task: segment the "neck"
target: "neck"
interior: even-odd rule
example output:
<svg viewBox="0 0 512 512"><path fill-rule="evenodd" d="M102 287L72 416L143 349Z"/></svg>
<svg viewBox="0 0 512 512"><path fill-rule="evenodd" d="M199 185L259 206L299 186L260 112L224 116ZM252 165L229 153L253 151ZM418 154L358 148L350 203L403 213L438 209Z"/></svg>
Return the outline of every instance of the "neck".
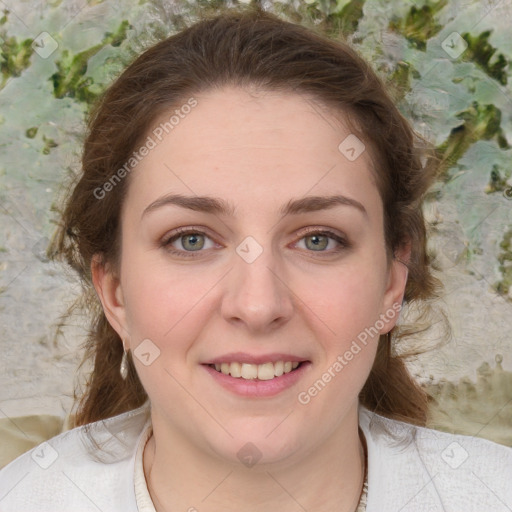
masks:
<svg viewBox="0 0 512 512"><path fill-rule="evenodd" d="M316 446L298 460L269 464L259 464L249 467L205 455L184 436L167 429L157 421L153 426L154 433L146 445L143 456L144 470L149 491L157 512L167 512L173 510L211 512L219 512L228 509L237 509L252 512L268 512L269 508L278 509L282 512L295 512L300 509L322 512L353 512L357 509L363 485L365 468L365 451L358 432L357 407L336 431L320 446Z"/></svg>

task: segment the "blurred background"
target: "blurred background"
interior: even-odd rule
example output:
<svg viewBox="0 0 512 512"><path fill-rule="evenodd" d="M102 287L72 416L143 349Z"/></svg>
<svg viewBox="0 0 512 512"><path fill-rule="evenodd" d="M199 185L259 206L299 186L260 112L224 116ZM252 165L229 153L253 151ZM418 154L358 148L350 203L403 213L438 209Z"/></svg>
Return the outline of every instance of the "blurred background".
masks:
<svg viewBox="0 0 512 512"><path fill-rule="evenodd" d="M512 0L385 1L381 0L289 0L256 2L265 9L335 37L345 37L371 64L388 85L401 111L421 134L436 146L442 158L442 171L424 206L430 225L430 249L445 289L440 303L451 323L451 337L443 337L441 330L431 329L411 337L409 346L397 347L397 351L426 351L409 359L410 370L433 396L430 427L483 437L512 446L512 89L510 81L512 52ZM0 417L10 421L16 417L39 414L65 418L70 411L85 330L79 318L60 320L81 288L71 271L48 261L46 249L57 219L55 209L61 184L78 170L85 115L96 97L137 54L158 40L188 26L200 12L238 3L222 1L92 0L3 0L0 4ZM24 433L29 443L35 444L36 438Z"/></svg>

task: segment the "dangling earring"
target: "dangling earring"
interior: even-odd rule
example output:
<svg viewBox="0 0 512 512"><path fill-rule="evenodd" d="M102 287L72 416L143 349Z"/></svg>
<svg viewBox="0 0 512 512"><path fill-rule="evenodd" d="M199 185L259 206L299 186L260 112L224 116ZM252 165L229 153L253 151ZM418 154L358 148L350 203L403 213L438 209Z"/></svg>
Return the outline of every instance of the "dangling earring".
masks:
<svg viewBox="0 0 512 512"><path fill-rule="evenodd" d="M127 352L123 341L123 348L124 352L122 358L120 368L120 374L123 380L126 380L128 373L129 366Z"/></svg>
<svg viewBox="0 0 512 512"><path fill-rule="evenodd" d="M387 356L389 360L392 356L393 343L392 340L391 332L388 332L386 335L386 346Z"/></svg>

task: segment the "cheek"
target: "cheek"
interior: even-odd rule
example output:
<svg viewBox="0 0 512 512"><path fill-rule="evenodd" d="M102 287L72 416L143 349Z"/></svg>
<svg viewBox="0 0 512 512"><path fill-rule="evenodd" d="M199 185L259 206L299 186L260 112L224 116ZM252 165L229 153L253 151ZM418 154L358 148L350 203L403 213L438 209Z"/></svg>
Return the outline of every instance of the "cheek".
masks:
<svg viewBox="0 0 512 512"><path fill-rule="evenodd" d="M172 344L174 350L188 343L201 329L200 317L204 317L204 308L208 301L207 295L218 280L214 273L202 272L192 265L178 267L162 263L162 259L150 258L142 251L131 251L123 264L123 289L126 299L126 316L135 344L146 338L151 339L163 352Z"/></svg>
<svg viewBox="0 0 512 512"><path fill-rule="evenodd" d="M346 265L337 272L332 272L321 279L317 277L311 278L304 282L299 293L308 307L324 322L329 338L336 341L340 349L348 341L356 337L361 331L374 325L379 317L383 295L382 277L374 270L379 267L377 263L373 265Z"/></svg>

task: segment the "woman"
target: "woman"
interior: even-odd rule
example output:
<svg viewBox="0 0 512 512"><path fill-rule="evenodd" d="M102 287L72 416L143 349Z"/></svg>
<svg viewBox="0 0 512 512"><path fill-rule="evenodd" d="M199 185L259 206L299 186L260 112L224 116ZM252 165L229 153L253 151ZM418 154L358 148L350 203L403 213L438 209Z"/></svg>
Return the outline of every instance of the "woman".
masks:
<svg viewBox="0 0 512 512"><path fill-rule="evenodd" d="M426 166L414 134L368 65L349 47L255 9L232 10L201 22L145 51L110 87L92 115L84 147L82 172L66 201L62 226L54 242L55 253L77 270L85 285L84 301L92 314L89 354L95 365L75 419L75 428L21 456L0 472L1 510L217 511L221 510L354 511L508 510L512 505L512 450L487 440L426 430L428 398L390 348L398 339L397 322L403 302L420 304L435 296L438 284L430 272L421 202L436 173L431 158Z"/></svg>

